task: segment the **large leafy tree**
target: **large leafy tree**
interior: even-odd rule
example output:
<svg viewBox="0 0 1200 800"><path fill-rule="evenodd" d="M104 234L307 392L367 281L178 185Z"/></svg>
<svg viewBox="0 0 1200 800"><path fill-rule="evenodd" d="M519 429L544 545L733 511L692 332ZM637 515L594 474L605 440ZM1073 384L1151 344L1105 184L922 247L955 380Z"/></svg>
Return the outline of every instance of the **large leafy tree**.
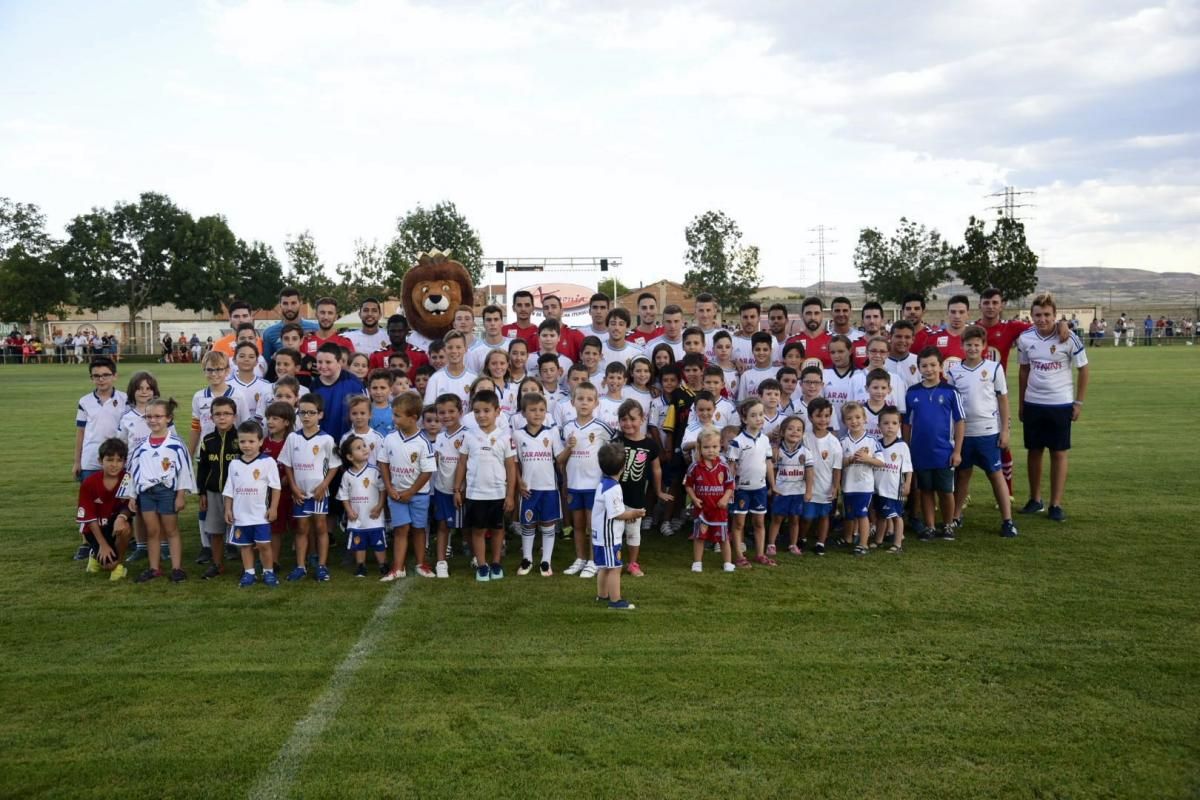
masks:
<svg viewBox="0 0 1200 800"><path fill-rule="evenodd" d="M55 313L60 313L71 296L71 284L54 254L55 243L45 230L45 216L36 205L16 202L0 196L0 319L13 320L29 320L31 325Z"/></svg>
<svg viewBox="0 0 1200 800"><path fill-rule="evenodd" d="M742 244L742 234L736 222L722 211L708 211L693 219L685 230L686 250L684 259L688 269L684 276L684 285L692 295L710 291L717 297L719 307L725 311L735 311L757 288L761 278L758 271L759 253L757 246Z"/></svg>
<svg viewBox="0 0 1200 800"><path fill-rule="evenodd" d="M322 297L332 295L335 285L333 279L326 273L311 233L307 230L297 236L288 238L285 245L289 268L286 278L287 283L297 289L302 301L312 306Z"/></svg>
<svg viewBox="0 0 1200 800"><path fill-rule="evenodd" d="M1010 217L1002 215L997 218L991 232L987 230L983 220L970 217L964 236L964 245L957 251L954 261L954 271L964 283L978 293L992 287L998 288L1005 299L1017 300L1034 292L1037 286L1038 257L1028 245L1023 223Z"/></svg>
<svg viewBox="0 0 1200 800"><path fill-rule="evenodd" d="M386 256L389 270L388 285L399 288L404 272L417 262L419 255L435 248L451 252L453 259L463 264L476 286L482 281L483 251L478 233L458 210L453 202L443 201L428 209L419 205L397 220L396 233L388 247Z"/></svg>
<svg viewBox="0 0 1200 800"><path fill-rule="evenodd" d="M259 240L248 243L239 239L237 268L238 284L235 291L223 298L225 305L234 299L243 299L256 309L267 309L275 306L280 291L284 285L283 268L273 249Z"/></svg>
<svg viewBox="0 0 1200 800"><path fill-rule="evenodd" d="M903 217L891 238L874 228L862 229L854 254L853 261L866 293L883 302L900 302L906 294L915 292L925 295L948 278L953 264L954 252L937 231Z"/></svg>
<svg viewBox="0 0 1200 800"><path fill-rule="evenodd" d="M188 258L195 222L165 195L147 192L134 203L117 203L111 209L97 208L72 220L67 227L68 238L59 250L60 261L76 289L80 305L94 311L126 305L131 337L136 336L136 319L149 306L177 300L178 274L171 273L177 263Z"/></svg>
<svg viewBox="0 0 1200 800"><path fill-rule="evenodd" d="M361 239L355 241L353 259L347 263L341 263L336 267L337 283L335 295L347 310L358 307L363 299L371 296L381 299L400 294L402 278L408 267L399 264L390 248L380 246L377 242L367 242Z"/></svg>

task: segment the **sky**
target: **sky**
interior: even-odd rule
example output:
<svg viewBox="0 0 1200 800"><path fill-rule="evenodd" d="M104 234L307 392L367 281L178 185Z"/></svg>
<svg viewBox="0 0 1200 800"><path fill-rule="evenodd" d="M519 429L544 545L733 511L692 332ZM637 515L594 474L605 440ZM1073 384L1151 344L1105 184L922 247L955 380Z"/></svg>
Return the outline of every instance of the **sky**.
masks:
<svg viewBox="0 0 1200 800"><path fill-rule="evenodd" d="M958 243L970 215L990 216L1005 185L1019 188L1030 243L1046 266L1098 266L1200 272L1200 2L1162 2L804 2L745 0L679 4L653 2L409 2L402 0L69 3L0 1L0 195L42 207L56 236L74 215L157 190L195 215L223 214L238 237L271 244L282 259L286 237L310 230L327 265L350 260L355 240L387 242L398 215L450 199L479 231L488 258L590 256L622 259L618 277L630 286L684 275L684 228L693 217L713 208L729 214L760 253L763 284L806 285L818 280L814 227L827 226L826 279L855 280L851 254L862 227L892 231L901 216L920 221Z"/></svg>

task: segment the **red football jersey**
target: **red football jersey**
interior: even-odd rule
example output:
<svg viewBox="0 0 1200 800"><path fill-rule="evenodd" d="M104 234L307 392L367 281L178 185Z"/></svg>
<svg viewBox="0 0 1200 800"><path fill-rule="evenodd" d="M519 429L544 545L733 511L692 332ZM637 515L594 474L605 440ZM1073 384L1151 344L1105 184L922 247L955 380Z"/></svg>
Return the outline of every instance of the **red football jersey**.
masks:
<svg viewBox="0 0 1200 800"><path fill-rule="evenodd" d="M734 482L728 467L720 458L714 465L707 465L701 460L694 462L687 471L684 482L697 496L701 502L699 517L704 523L718 525L726 524L728 520L728 509L719 507L718 503L727 491L734 488Z"/></svg>
<svg viewBox="0 0 1200 800"><path fill-rule="evenodd" d="M521 328L516 322L503 325L501 331L504 336L512 338L520 338L526 341L532 353L538 349L538 329L536 325L531 325Z"/></svg>
<svg viewBox="0 0 1200 800"><path fill-rule="evenodd" d="M560 338L557 348L558 352L566 356L573 362L578 361L585 334L577 329L562 324L560 331ZM531 353L540 351L536 341L530 348Z"/></svg>
<svg viewBox="0 0 1200 800"><path fill-rule="evenodd" d="M829 344L832 337L825 331L814 337L810 337L806 331L788 338L787 343L798 342L803 343L805 355L804 367L819 362L823 368L832 368L833 364L829 354Z"/></svg>
<svg viewBox="0 0 1200 800"><path fill-rule="evenodd" d="M868 337L861 337L851 341L851 352L853 364L857 369L862 369L866 367L868 360L867 350L868 344Z"/></svg>
<svg viewBox="0 0 1200 800"><path fill-rule="evenodd" d="M943 372L951 362L960 361L965 358L961 337L954 335L943 329L926 329L923 337L919 337L914 343L912 351L918 355L925 348L930 346L937 347L943 358Z"/></svg>
<svg viewBox="0 0 1200 800"><path fill-rule="evenodd" d="M354 349L353 345L349 340L337 333L331 334L327 339L319 338L316 332L309 332L302 339L299 347L302 357L308 357L314 359L320 346L328 342L332 342L345 349L350 353L354 353Z"/></svg>
<svg viewBox="0 0 1200 800"><path fill-rule="evenodd" d="M984 326L982 321L975 322L987 331L987 349L984 355L986 359L1000 362L1007 376L1008 372L1008 358L1012 348L1021 334L1032 326L1031 323L1013 319L1014 320L1002 320L990 327Z"/></svg>
<svg viewBox="0 0 1200 800"><path fill-rule="evenodd" d="M640 331L636 327L629 331L626 338L626 340L644 348L646 343L661 336L664 332L664 328L660 326L648 333Z"/></svg>
<svg viewBox="0 0 1200 800"><path fill-rule="evenodd" d="M410 362L410 366L407 375L410 381L415 381L415 372L421 365L429 363L427 355L423 352L414 348L410 345L406 345L406 354ZM389 349L378 351L369 356L369 367L373 369L386 368L389 355L393 354L395 350Z"/></svg>
<svg viewBox="0 0 1200 800"><path fill-rule="evenodd" d="M76 521L82 526L97 520L102 526L117 513L128 506L128 500L117 496L126 480L127 474L123 472L118 478L115 486L111 489L105 486L103 472L99 471L91 475L80 484Z"/></svg>

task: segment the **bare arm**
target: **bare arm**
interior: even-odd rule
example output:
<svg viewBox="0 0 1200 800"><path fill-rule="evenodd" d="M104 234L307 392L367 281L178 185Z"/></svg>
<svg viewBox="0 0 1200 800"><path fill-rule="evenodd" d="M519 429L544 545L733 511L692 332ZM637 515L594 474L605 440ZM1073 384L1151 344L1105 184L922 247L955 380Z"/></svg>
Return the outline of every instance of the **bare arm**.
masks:
<svg viewBox="0 0 1200 800"><path fill-rule="evenodd" d="M1089 367L1085 365L1079 368L1076 389L1076 400L1073 405L1072 410L1072 420L1074 421L1078 419L1082 411L1082 407L1087 391L1089 379Z"/></svg>
<svg viewBox="0 0 1200 800"><path fill-rule="evenodd" d="M1018 417L1023 422L1023 415L1026 392L1028 383L1030 370L1029 365L1025 364L1020 366L1019 371Z"/></svg>
<svg viewBox="0 0 1200 800"><path fill-rule="evenodd" d="M84 437L84 428L77 426L73 462L73 475L77 480L80 476L82 471L81 462L82 448Z"/></svg>

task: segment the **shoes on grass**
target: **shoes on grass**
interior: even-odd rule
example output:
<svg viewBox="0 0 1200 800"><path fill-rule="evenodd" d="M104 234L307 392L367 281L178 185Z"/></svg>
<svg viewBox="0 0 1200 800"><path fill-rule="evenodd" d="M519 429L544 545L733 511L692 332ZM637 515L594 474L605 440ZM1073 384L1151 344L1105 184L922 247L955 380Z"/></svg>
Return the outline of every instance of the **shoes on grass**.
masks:
<svg viewBox="0 0 1200 800"><path fill-rule="evenodd" d="M449 579L449 573L448 562L444 560L437 562L435 566L435 573L437 578L442 579Z"/></svg>
<svg viewBox="0 0 1200 800"><path fill-rule="evenodd" d="M1038 499L1030 499L1019 511L1019 513L1026 514L1034 514L1042 512L1045 507L1042 501Z"/></svg>
<svg viewBox="0 0 1200 800"><path fill-rule="evenodd" d="M533 570L533 565L531 561L523 558L518 567L517 574L519 576L524 576L529 574Z"/></svg>
<svg viewBox="0 0 1200 800"><path fill-rule="evenodd" d="M630 575L634 577L644 577L644 573L640 566L637 562L630 562L628 569Z"/></svg>
<svg viewBox="0 0 1200 800"><path fill-rule="evenodd" d="M181 568L177 569L172 569L170 576L171 583L179 583L185 581L188 577L187 573Z"/></svg>
<svg viewBox="0 0 1200 800"><path fill-rule="evenodd" d="M263 584L269 587L276 587L280 584L277 575L274 571L266 571L263 575Z"/></svg>
<svg viewBox="0 0 1200 800"><path fill-rule="evenodd" d="M211 580L220 576L224 573L224 569L223 565L214 564L210 565L208 569L203 573L202 578L204 580Z"/></svg>
<svg viewBox="0 0 1200 800"><path fill-rule="evenodd" d="M1067 518L1064 511L1061 506L1049 506L1047 513L1047 518L1052 521L1057 522L1065 522Z"/></svg>
<svg viewBox="0 0 1200 800"><path fill-rule="evenodd" d="M127 568L122 564L117 564L110 573L110 582L116 582L125 579L127 575Z"/></svg>
<svg viewBox="0 0 1200 800"><path fill-rule="evenodd" d="M141 573L135 581L135 582L140 584L145 583L160 577L162 571L148 568Z"/></svg>
<svg viewBox="0 0 1200 800"><path fill-rule="evenodd" d="M1015 538L1018 534L1018 530L1012 520L1006 520L1001 524L1000 536L1004 538Z"/></svg>
<svg viewBox="0 0 1200 800"><path fill-rule="evenodd" d="M242 588L254 586L256 582L256 577L254 573L250 572L243 572L238 585Z"/></svg>
<svg viewBox="0 0 1200 800"><path fill-rule="evenodd" d="M593 560L587 560L578 574L580 578L594 578L597 572L597 568Z"/></svg>
<svg viewBox="0 0 1200 800"><path fill-rule="evenodd" d="M554 575L553 571L549 562L544 561L539 564L539 572L542 577L550 577Z"/></svg>
<svg viewBox="0 0 1200 800"><path fill-rule="evenodd" d="M211 563L212 559L212 552L210 547L202 547L199 552L195 562L196 564L201 565Z"/></svg>
<svg viewBox="0 0 1200 800"><path fill-rule="evenodd" d="M290 582L301 581L307 576L307 569L303 566L298 565L287 575L286 579Z"/></svg>
<svg viewBox="0 0 1200 800"><path fill-rule="evenodd" d="M565 575L572 576L579 574L581 570L585 567L587 562L583 559L577 559L563 571Z"/></svg>

